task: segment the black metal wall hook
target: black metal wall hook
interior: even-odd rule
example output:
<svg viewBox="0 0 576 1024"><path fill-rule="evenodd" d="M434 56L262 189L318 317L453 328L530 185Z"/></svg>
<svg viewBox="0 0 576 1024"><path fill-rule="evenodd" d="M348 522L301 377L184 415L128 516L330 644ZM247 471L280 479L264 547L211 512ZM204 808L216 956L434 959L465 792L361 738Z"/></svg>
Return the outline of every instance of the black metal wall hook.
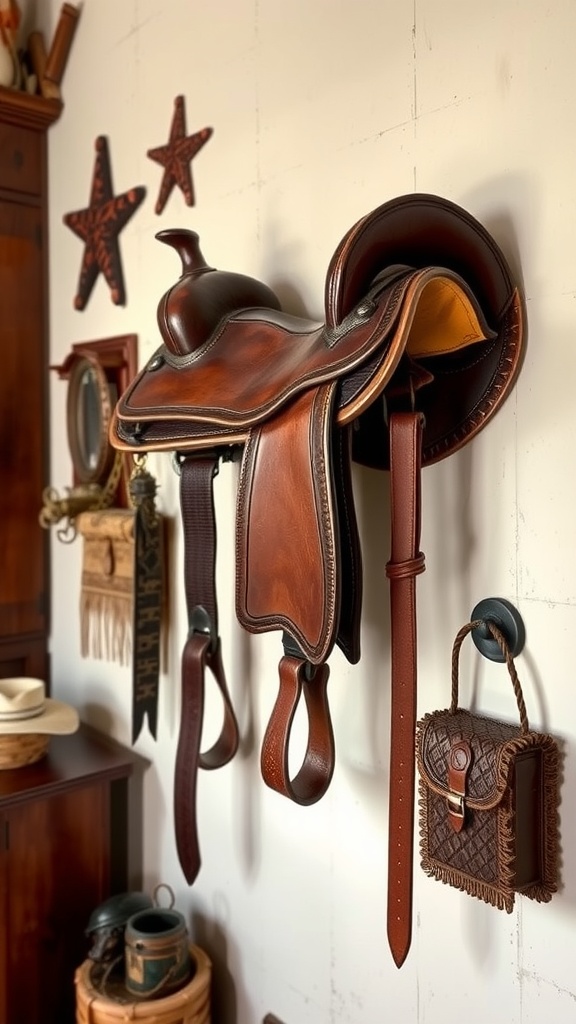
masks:
<svg viewBox="0 0 576 1024"><path fill-rule="evenodd" d="M470 621L483 620L483 624L472 630L471 635L475 645L482 655L495 662L504 662L505 658L498 644L484 623L491 620L501 631L505 638L512 657L517 656L523 649L525 642L525 627L519 612L510 602L502 598L487 598L479 602L473 609Z"/></svg>

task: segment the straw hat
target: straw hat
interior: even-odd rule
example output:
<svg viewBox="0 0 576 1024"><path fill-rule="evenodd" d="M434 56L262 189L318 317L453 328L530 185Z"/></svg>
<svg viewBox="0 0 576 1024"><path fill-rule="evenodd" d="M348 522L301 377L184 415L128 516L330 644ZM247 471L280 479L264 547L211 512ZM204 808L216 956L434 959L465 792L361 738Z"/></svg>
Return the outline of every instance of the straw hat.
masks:
<svg viewBox="0 0 576 1024"><path fill-rule="evenodd" d="M79 717L75 707L45 696L45 686L42 680L26 677L16 678L0 679L0 735L44 734L48 735L67 734L75 732L79 725Z"/></svg>

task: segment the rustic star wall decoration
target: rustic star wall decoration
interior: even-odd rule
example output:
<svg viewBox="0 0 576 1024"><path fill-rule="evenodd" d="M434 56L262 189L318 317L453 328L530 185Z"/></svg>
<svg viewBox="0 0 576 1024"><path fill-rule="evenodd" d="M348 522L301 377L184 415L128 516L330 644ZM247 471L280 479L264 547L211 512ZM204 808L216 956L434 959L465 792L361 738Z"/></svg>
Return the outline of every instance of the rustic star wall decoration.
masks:
<svg viewBox="0 0 576 1024"><path fill-rule="evenodd" d="M79 311L85 308L98 275L103 274L110 289L113 303L117 305L125 305L125 291L118 240L118 235L144 199L146 188L139 186L117 196L113 194L107 138L99 135L95 143L96 153L89 204L87 208L64 215L63 222L86 243L74 305Z"/></svg>
<svg viewBox="0 0 576 1024"><path fill-rule="evenodd" d="M175 98L175 106L168 144L147 151L147 156L165 168L155 209L156 214L161 214L175 184L181 189L187 205L191 206L195 204L195 199L190 166L190 162L212 135L212 128L205 128L188 136L186 134L184 97L180 95Z"/></svg>

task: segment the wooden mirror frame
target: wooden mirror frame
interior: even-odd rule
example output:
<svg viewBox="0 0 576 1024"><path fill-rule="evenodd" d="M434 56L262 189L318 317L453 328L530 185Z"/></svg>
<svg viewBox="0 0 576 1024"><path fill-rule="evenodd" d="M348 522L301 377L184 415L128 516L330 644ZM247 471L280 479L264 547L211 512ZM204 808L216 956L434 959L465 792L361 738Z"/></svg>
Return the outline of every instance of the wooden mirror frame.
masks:
<svg viewBox="0 0 576 1024"><path fill-rule="evenodd" d="M107 427L111 412L107 384L113 387L118 396L124 391L137 372L137 335L130 334L73 344L70 353L61 365L50 366L61 379L69 382L67 405L68 436L73 467L73 484L102 482L101 475L106 473L114 457L114 452L109 444L101 446L97 467L98 473L83 474L78 468L79 463L74 430L70 431L74 393L78 388L78 366L88 361L94 368L97 375L102 405L102 421ZM129 507L128 492L128 482L132 468L132 457L128 454L123 457L124 463L115 503L116 507Z"/></svg>
<svg viewBox="0 0 576 1024"><path fill-rule="evenodd" d="M99 363L91 357L85 356L76 361L71 370L67 398L67 425L68 441L75 475L81 483L105 485L115 458L108 440L108 434L112 412L111 383ZM88 465L79 423L82 412L81 404L84 400L83 392L86 386L86 376L88 372L91 376L95 389L98 412L97 436L93 453L93 465ZM114 397L117 392L114 386Z"/></svg>

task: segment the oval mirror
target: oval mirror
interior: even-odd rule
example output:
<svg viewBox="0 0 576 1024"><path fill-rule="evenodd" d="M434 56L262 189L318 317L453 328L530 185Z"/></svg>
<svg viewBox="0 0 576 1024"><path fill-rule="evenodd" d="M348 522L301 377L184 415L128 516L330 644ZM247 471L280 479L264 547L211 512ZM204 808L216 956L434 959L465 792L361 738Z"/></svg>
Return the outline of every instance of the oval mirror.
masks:
<svg viewBox="0 0 576 1024"><path fill-rule="evenodd" d="M95 360L85 357L78 360L74 366L70 375L67 403L67 423L69 447L77 480L82 483L95 483L104 484L114 459L114 453L108 441L108 431L112 409L113 398L109 382L100 364Z"/></svg>

